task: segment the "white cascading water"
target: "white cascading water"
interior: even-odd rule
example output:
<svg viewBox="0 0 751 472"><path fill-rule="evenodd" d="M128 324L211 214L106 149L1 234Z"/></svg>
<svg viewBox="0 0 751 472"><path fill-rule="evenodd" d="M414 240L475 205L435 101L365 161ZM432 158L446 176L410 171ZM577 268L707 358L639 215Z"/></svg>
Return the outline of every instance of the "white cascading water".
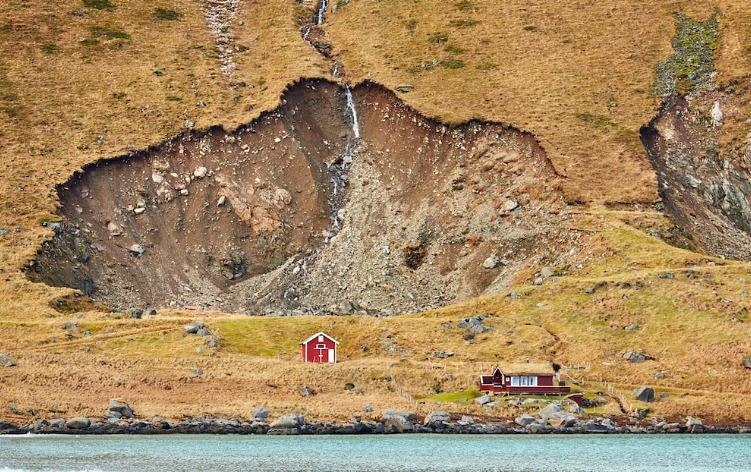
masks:
<svg viewBox="0 0 751 472"><path fill-rule="evenodd" d="M357 113L352 94L349 85L345 85L345 91L347 99L347 106L352 116L352 128L355 138L358 139L360 138L360 133L358 120Z"/></svg>
<svg viewBox="0 0 751 472"><path fill-rule="evenodd" d="M326 10L328 4L328 0L322 0L320 5L319 8L317 16L317 25L321 25L324 21L325 19L324 14Z"/></svg>
<svg viewBox="0 0 751 472"><path fill-rule="evenodd" d="M344 191L348 184L349 180L348 170L353 160L360 136L360 132L356 107L350 87L341 77L338 63L333 61L332 75L339 82L344 84L347 108L351 119L352 130L354 137L346 146L341 156L328 165L332 195L331 202L331 227L323 231L324 241L327 245L340 229L340 221L344 219ZM320 249L304 257L300 263L292 271L296 278L292 280L283 293L282 298L291 302L297 301L297 281L307 274L307 266L315 260L319 253ZM317 13L317 17L311 18L311 22L315 21L315 25L321 25L325 20L325 14L329 1L321 0ZM309 24L301 30L302 39L316 49L316 45L308 38L314 26Z"/></svg>

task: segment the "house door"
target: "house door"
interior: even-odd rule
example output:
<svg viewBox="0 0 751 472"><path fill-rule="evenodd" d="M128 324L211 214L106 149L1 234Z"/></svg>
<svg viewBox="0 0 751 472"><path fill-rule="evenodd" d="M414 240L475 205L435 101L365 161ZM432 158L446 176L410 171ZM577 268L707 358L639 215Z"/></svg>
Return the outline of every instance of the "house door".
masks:
<svg viewBox="0 0 751 472"><path fill-rule="evenodd" d="M328 363L335 363L335 349L328 349Z"/></svg>

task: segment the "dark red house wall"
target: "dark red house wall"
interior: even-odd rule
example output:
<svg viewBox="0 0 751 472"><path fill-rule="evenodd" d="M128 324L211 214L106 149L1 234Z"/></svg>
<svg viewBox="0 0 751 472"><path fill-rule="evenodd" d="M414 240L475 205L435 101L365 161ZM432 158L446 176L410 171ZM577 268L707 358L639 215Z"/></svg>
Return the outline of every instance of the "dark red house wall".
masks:
<svg viewBox="0 0 751 472"><path fill-rule="evenodd" d="M553 376L551 375L538 375L537 378L537 385L540 386L552 386L554 385L553 380Z"/></svg>

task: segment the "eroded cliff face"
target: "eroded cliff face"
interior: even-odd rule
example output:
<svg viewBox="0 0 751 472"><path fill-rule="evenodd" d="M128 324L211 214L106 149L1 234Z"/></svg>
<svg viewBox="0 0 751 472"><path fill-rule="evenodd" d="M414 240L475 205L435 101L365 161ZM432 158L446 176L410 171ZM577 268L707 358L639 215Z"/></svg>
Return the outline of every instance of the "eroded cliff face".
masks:
<svg viewBox="0 0 751 472"><path fill-rule="evenodd" d="M659 115L646 127L642 128L642 138L658 176L660 193L666 210L677 222L707 252L712 255L745 260L751 260L751 129L743 111L748 105L749 90L747 85L736 84L720 89L706 89L683 96L674 96L666 101Z"/></svg>
<svg viewBox="0 0 751 472"><path fill-rule="evenodd" d="M30 278L54 285L73 287L110 306L190 306L244 312L401 312L440 306L467 297L500 291L523 269L544 259L551 261L578 245L577 237L564 229L565 207L554 170L532 136L498 124L474 122L454 129L426 118L403 104L393 93L375 84L363 84L352 90L362 137L355 139L344 89L327 81L305 81L292 87L284 96L280 108L233 132L215 128L205 133L189 132L150 150L91 165L59 189L62 222L33 263Z"/></svg>

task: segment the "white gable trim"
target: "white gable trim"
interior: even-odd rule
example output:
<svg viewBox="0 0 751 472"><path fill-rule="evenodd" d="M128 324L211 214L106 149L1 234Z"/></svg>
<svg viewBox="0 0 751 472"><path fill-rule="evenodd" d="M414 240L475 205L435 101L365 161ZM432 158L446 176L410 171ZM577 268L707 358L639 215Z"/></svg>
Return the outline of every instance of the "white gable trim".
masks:
<svg viewBox="0 0 751 472"><path fill-rule="evenodd" d="M337 341L332 337L323 332L319 332L314 334L305 340L300 343L301 344L307 344L314 339L321 335L324 336L332 341L337 345L340 343Z"/></svg>

